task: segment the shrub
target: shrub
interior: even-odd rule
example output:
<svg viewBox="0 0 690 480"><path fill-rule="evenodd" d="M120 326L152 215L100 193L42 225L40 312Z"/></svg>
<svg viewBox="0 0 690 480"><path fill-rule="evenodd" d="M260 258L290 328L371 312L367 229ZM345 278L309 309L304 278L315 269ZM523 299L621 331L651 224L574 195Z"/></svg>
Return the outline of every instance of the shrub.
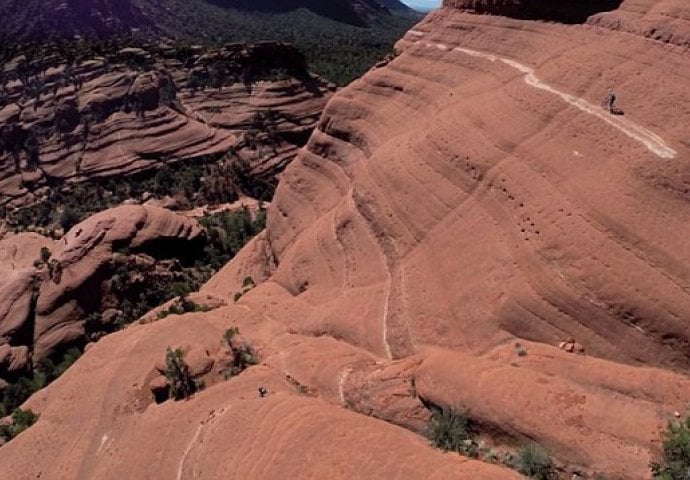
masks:
<svg viewBox="0 0 690 480"><path fill-rule="evenodd" d="M81 218L79 214L69 206L65 206L59 215L58 219L58 223L61 227L65 233L80 221Z"/></svg>
<svg viewBox="0 0 690 480"><path fill-rule="evenodd" d="M59 284L61 281L63 271L62 264L58 261L54 259L47 263L50 280L51 279L54 283Z"/></svg>
<svg viewBox="0 0 690 480"><path fill-rule="evenodd" d="M516 344L515 342L515 349L518 356L522 357L527 356L528 352L526 348L521 343L517 342Z"/></svg>
<svg viewBox="0 0 690 480"><path fill-rule="evenodd" d="M81 349L77 347L73 347L68 349L61 354L53 358L47 358L40 361L36 366L35 373L42 373L48 383L56 379L60 376L81 357L82 353Z"/></svg>
<svg viewBox="0 0 690 480"><path fill-rule="evenodd" d="M488 463L496 464L499 460L499 457L497 453L491 449L488 449L484 454L483 460Z"/></svg>
<svg viewBox="0 0 690 480"><path fill-rule="evenodd" d="M232 344L232 340L239 334L239 330L238 327L233 327L231 328L226 330L223 335L223 340L226 344L231 351L233 347Z"/></svg>
<svg viewBox="0 0 690 480"><path fill-rule="evenodd" d="M185 294L178 299L166 310L158 313L158 318L163 319L171 315L181 315L185 313L196 312L206 312L212 310L213 308L204 304L198 304L192 300L190 300Z"/></svg>
<svg viewBox="0 0 690 480"><path fill-rule="evenodd" d="M52 255L51 250L46 247L42 247L40 250L40 259L43 263L47 264L49 260Z"/></svg>
<svg viewBox="0 0 690 480"><path fill-rule="evenodd" d="M232 355L232 359L229 364L224 374L226 379L238 375L249 367L258 364L258 358L252 347L247 343L243 343L238 346L234 340L237 335L239 335L239 330L237 327L233 327L225 331L223 338L224 341L230 350Z"/></svg>
<svg viewBox="0 0 690 480"><path fill-rule="evenodd" d="M198 388L191 375L189 368L184 359L184 353L180 348L172 350L169 346L166 352L166 370L164 375L168 382L170 389L170 399L179 400L188 398L196 392Z"/></svg>
<svg viewBox="0 0 690 480"><path fill-rule="evenodd" d="M466 452L467 440L471 440L472 434L471 424L468 410L462 409L456 410L448 407L443 407L442 409L434 411L431 421L429 425L428 436L434 446L445 451L453 451L462 453Z"/></svg>
<svg viewBox="0 0 690 480"><path fill-rule="evenodd" d="M662 457L660 462L653 462L650 466L653 474L653 478L663 480L686 480L690 479L690 416L683 422L669 422L666 430L663 435Z"/></svg>
<svg viewBox="0 0 690 480"><path fill-rule="evenodd" d="M536 480L548 480L553 478L553 465L550 457L547 451L537 444L531 443L520 450L518 457L518 471L524 475Z"/></svg>
<svg viewBox="0 0 690 480"><path fill-rule="evenodd" d="M12 415L12 425L0 425L0 438L7 442L11 440L34 424L38 419L38 415L30 410L24 410L17 408Z"/></svg>

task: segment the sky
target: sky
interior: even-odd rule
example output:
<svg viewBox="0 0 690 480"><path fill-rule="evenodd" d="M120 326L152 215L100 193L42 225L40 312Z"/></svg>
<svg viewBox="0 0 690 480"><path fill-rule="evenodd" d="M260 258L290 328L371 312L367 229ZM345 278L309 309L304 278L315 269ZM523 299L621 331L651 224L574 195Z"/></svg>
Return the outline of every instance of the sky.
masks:
<svg viewBox="0 0 690 480"><path fill-rule="evenodd" d="M414 8L419 9L429 10L440 6L442 0L401 0L405 3Z"/></svg>

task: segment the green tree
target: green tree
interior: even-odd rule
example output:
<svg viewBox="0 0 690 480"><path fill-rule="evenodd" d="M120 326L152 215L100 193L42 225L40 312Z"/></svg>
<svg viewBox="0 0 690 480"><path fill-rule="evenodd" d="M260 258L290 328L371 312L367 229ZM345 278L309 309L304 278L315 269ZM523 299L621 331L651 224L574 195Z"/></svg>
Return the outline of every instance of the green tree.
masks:
<svg viewBox="0 0 690 480"><path fill-rule="evenodd" d="M65 206L59 215L58 219L58 223L65 233L66 232L79 222L80 218L79 214L73 209L69 206Z"/></svg>
<svg viewBox="0 0 690 480"><path fill-rule="evenodd" d="M170 387L170 398L179 400L188 398L196 392L197 386L192 377L189 368L184 359L184 353L180 348L172 350L169 346L166 352L166 367L165 376Z"/></svg>
<svg viewBox="0 0 690 480"><path fill-rule="evenodd" d="M43 246L40 250L40 260L45 264L47 264L52 254L49 248Z"/></svg>
<svg viewBox="0 0 690 480"><path fill-rule="evenodd" d="M663 434L663 438L662 457L660 462L654 462L650 465L654 479L663 480L690 480L690 416L683 422L669 422L666 430Z"/></svg>
<svg viewBox="0 0 690 480"><path fill-rule="evenodd" d="M245 342L240 343L235 340L239 334L239 330L236 326L224 331L223 339L231 352L232 358L225 373L225 378L229 378L238 375L251 366L258 364L258 358L251 345Z"/></svg>

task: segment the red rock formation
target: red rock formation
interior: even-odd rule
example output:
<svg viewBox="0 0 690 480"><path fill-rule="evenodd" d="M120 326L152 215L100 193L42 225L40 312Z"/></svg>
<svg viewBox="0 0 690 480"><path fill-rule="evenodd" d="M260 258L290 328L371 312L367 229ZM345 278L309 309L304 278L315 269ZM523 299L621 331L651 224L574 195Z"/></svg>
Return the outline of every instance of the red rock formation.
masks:
<svg viewBox="0 0 690 480"><path fill-rule="evenodd" d="M10 236L0 242L0 251L13 251L14 264L7 262L2 264L4 275L0 285L1 298L0 307L0 347L21 348L26 361L20 363L23 368L29 365L28 350L36 361L46 357L56 348L84 339L84 317L99 307L102 299L102 284L107 278L107 268L112 261L114 248L128 248L144 250L149 246L153 247L176 244L174 248L184 248L199 238L202 230L196 221L157 207L147 206L124 206L102 212L77 225L59 241L52 241L33 234ZM45 246L52 252L51 261L57 262L60 273L59 278L48 274L45 267L37 268L33 263L40 258L40 249ZM5 368L0 354L0 376L22 368L9 366Z"/></svg>
<svg viewBox="0 0 690 480"><path fill-rule="evenodd" d="M35 475L47 471L98 478L116 478L129 474L161 478L293 477L348 478L515 478L504 468L433 451L423 439L396 425L414 429L428 417L423 405L468 407L486 443L501 452L533 440L545 446L568 478L577 472L588 478L647 479L662 427L690 403L689 345L690 217L687 186L690 89L688 51L648 38L594 25L567 25L484 15L448 8L430 15L399 43L400 56L340 92L329 103L315 134L284 174L270 209L268 229L202 290L228 300L248 273L264 280L234 304L209 312L179 316L120 332L96 344L62 379L29 400L27 406L42 414L37 424L0 450L0 475ZM263 364L199 393L191 401L154 405L149 386L167 346L181 345L215 352L224 331L235 325L256 350ZM690 8L680 1L661 4L669 25L681 28ZM600 100L613 83L625 116L613 116L600 108ZM651 20L658 2L639 0L634 18ZM575 338L586 354L574 355L558 347L565 338ZM633 2L625 2L614 15L627 15Z"/></svg>
<svg viewBox="0 0 690 480"><path fill-rule="evenodd" d="M247 148L249 132L253 142L263 147L261 154L246 155L259 174L276 175L294 157L314 127L330 93L325 83L308 75L303 57L291 47L272 43L254 45L229 45L220 50L193 56L185 67L163 47L151 47L153 54L144 49L128 48L120 50L114 59L96 58L73 67L48 59L44 65L26 65L20 60L10 63L7 68L4 99L0 94L0 128L3 138L0 148L0 204L20 204L46 194L46 184L64 183L71 184L96 177L116 176L159 167L164 162L184 160ZM267 78L276 68L284 73L282 79ZM25 78L23 70L38 72ZM201 87L216 81L220 87ZM236 65L237 72L227 70L227 65ZM149 65L142 71L133 65Z"/></svg>

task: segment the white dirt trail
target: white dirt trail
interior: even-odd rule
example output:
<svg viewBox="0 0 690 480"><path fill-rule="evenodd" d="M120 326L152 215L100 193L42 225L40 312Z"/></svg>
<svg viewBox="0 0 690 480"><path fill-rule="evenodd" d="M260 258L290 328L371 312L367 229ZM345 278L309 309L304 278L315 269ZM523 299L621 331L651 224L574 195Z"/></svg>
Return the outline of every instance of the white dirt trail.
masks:
<svg viewBox="0 0 690 480"><path fill-rule="evenodd" d="M603 109L579 97L561 91L540 80L536 75L534 69L526 65L511 59L501 57L488 53L461 47L454 47L452 51L478 58L486 59L492 62L500 62L524 74L524 81L530 86L547 92L557 96L569 104L584 112L595 116L617 129L630 138L642 144L652 153L661 158L670 159L677 156L677 151L670 146L659 136L625 117L612 115ZM426 43L426 47L434 47L445 51L452 49L446 45Z"/></svg>
<svg viewBox="0 0 690 480"><path fill-rule="evenodd" d="M381 247L381 258L384 269L386 273L386 277L384 291L384 298L382 316L382 341L385 353L388 359L392 359L393 357L391 347L388 338L388 325L389 307L391 292L393 281L392 277L385 253ZM354 190L350 189L347 195L349 211L354 212L358 212L358 211L354 197Z"/></svg>
<svg viewBox="0 0 690 480"><path fill-rule="evenodd" d="M178 480L182 480L184 475L185 463L191 451L197 444L199 437L205 428L213 424L230 409L230 405L222 408L219 411L209 414L208 418L201 422L191 440L187 446L181 458L178 467L176 479Z"/></svg>
<svg viewBox="0 0 690 480"><path fill-rule="evenodd" d="M348 402L346 401L344 388L345 388L345 383L348 377L353 371L352 367L348 365L344 367L341 374L340 374L338 383L339 397L342 405L346 407Z"/></svg>

